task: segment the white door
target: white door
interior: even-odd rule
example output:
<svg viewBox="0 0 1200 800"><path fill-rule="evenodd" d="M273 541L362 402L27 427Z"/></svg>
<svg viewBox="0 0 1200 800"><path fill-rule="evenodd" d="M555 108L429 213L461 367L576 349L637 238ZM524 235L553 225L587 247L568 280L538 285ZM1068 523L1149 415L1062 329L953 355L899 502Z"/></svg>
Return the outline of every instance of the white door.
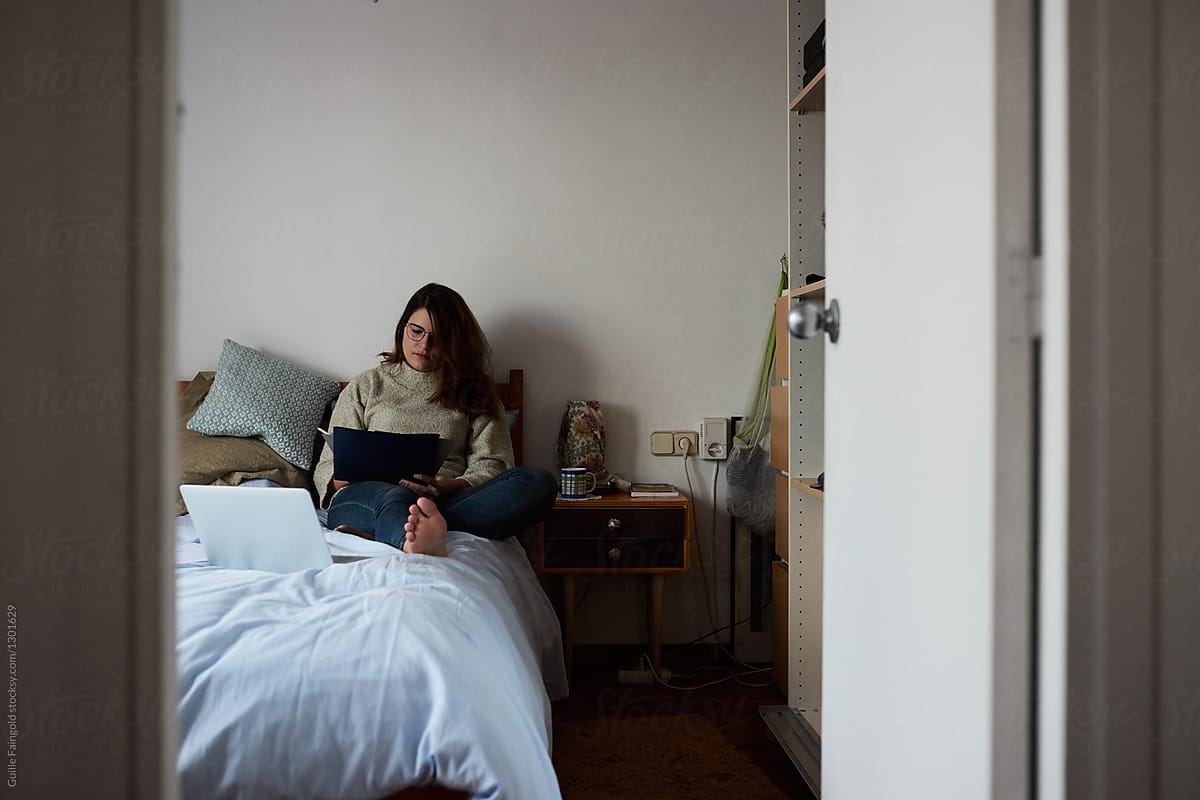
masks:
<svg viewBox="0 0 1200 800"><path fill-rule="evenodd" d="M1028 603L1030 515L1030 328L1025 297L1032 225L1030 135L1032 27L1015 3L932 0L920 4L840 0L827 3L828 67L826 109L827 304L837 299L841 314L840 339L826 344L825 529L822 791L823 798L979 798L1024 795L1028 712Z"/></svg>

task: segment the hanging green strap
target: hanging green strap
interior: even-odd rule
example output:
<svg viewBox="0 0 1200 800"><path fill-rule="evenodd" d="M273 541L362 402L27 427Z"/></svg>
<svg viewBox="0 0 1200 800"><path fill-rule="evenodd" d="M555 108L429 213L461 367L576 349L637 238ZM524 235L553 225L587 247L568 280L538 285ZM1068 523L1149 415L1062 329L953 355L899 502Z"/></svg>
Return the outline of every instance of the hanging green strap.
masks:
<svg viewBox="0 0 1200 800"><path fill-rule="evenodd" d="M770 317L756 390L754 406L750 418L744 425L741 432L735 438L736 446L747 448L757 445L761 439L765 424L769 417L768 400L768 390L774 367L777 347L775 315L773 310ZM788 266L787 257L785 253L780 260L781 270L776 297L782 296L788 287Z"/></svg>

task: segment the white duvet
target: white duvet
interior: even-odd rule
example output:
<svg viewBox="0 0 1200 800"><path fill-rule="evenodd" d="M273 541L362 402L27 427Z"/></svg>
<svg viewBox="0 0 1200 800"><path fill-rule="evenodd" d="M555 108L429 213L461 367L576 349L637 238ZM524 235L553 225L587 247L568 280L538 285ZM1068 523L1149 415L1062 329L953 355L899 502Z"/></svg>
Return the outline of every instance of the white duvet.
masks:
<svg viewBox="0 0 1200 800"><path fill-rule="evenodd" d="M185 798L378 798L408 786L432 783L465 790L477 798L558 798L560 794L550 759L550 699L567 695L558 622L521 546L514 541L493 542L455 531L447 535L450 558L403 555L385 545L327 531L332 553L372 555L370 559L285 575L193 565L177 567L177 638L181 733L180 774ZM180 517L176 534L179 560L201 558L188 517Z"/></svg>

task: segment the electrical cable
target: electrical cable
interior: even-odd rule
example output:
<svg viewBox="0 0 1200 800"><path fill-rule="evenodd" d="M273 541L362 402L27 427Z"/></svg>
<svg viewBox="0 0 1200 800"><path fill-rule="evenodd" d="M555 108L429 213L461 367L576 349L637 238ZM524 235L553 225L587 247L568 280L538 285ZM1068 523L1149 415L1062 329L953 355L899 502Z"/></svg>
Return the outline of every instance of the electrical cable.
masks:
<svg viewBox="0 0 1200 800"><path fill-rule="evenodd" d="M712 532L715 547L715 530L717 518L717 507L716 500L718 484L718 479L720 471L720 461L716 461L714 471L712 495L711 520L710 528Z"/></svg>
<svg viewBox="0 0 1200 800"><path fill-rule="evenodd" d="M576 600L574 606L575 610L577 611L582 607L583 603L595 582L595 576L586 576L588 579L584 581L583 591L579 595ZM583 576L576 576L579 577L585 577Z"/></svg>
<svg viewBox="0 0 1200 800"><path fill-rule="evenodd" d="M711 517L710 528L714 557L716 552L717 497L718 483L721 463L718 459L715 463L712 491ZM732 587L734 580L734 561L731 559L729 563L729 582ZM734 611L731 605L730 609L729 618L732 620ZM733 639L731 633L731 645Z"/></svg>
<svg viewBox="0 0 1200 800"><path fill-rule="evenodd" d="M700 541L694 514L691 519L693 536L696 543L697 560L700 564L705 595L705 608L711 630L702 636L686 644L693 644L699 642L722 631L744 623L753 617L748 617L735 623L718 626L715 618L709 580L703 555L703 548ZM713 539L715 544L716 506L716 495L720 465L719 460L715 465L712 500L712 527ZM684 439L684 472L689 495L694 497L695 493L687 466L689 450L687 439ZM715 642L716 646L734 663L752 666L739 661L733 653L721 642ZM760 611L770 605L770 600L759 609Z"/></svg>
<svg viewBox="0 0 1200 800"><path fill-rule="evenodd" d="M699 536L696 515L692 514L690 518L693 540L696 546L697 559L700 565L704 592L704 605L710 626L716 629L717 625L714 613L709 580L703 553L703 547ZM695 493L688 468L688 457L690 453L689 440L684 439L683 450L683 464L685 479L687 483L689 497L695 497ZM715 492L712 502L715 508Z"/></svg>
<svg viewBox="0 0 1200 800"><path fill-rule="evenodd" d="M730 578L728 582L728 617L731 621L735 618L737 603L736 567L737 561L737 521L731 512L728 517L728 562L730 566ZM736 434L742 419L740 415L730 416L730 433ZM730 625L729 645L731 652L736 653L736 635ZM727 485L726 509L730 509ZM714 547L715 545L715 527L714 529ZM729 480L727 469L727 484ZM731 455L728 451L727 457Z"/></svg>
<svg viewBox="0 0 1200 800"><path fill-rule="evenodd" d="M701 564L702 576L704 584L706 612L713 630L689 644L714 635L727 628L732 628L735 624L718 627L715 620L709 583L703 560L703 554L693 516L693 532L696 536L698 559ZM723 642L717 641L715 645L733 664L748 667L748 672L741 674L751 674L763 671L771 667L759 668L741 661L727 648ZM685 457L684 470L689 489L689 494L694 494L686 461L688 451L685 444L684 459ZM715 535L716 471L714 477L713 504L713 520L712 531L715 544ZM739 684L750 686L765 686L770 684L746 684L739 680ZM747 621L752 617L748 617L737 624ZM762 608L770 604L769 600ZM716 466L719 472L719 461Z"/></svg>
<svg viewBox="0 0 1200 800"><path fill-rule="evenodd" d="M739 679L745 676L770 671L772 667L753 668L742 672L734 672L730 670L730 674L721 678L694 686L679 686L669 683L663 679L654 668L648 655L644 651L641 655L642 666L650 672L657 683L667 688L679 691L691 691L706 688L724 683L730 680L734 680L741 685L753 688L761 688L773 685L773 681L765 683L747 683Z"/></svg>
<svg viewBox="0 0 1200 800"><path fill-rule="evenodd" d="M684 646L699 643L704 639L726 630L743 624L749 621L753 618L753 613L736 622L725 625L710 631L688 642L684 643ZM757 609L758 612L766 609L773 603L769 600Z"/></svg>
<svg viewBox="0 0 1200 800"><path fill-rule="evenodd" d="M715 619L709 581L695 517L690 514L693 539L696 543L697 559L700 565L705 598L705 609L709 622L713 629L708 633L688 643L693 644L726 629L742 624L752 618L748 617L738 622L723 626L718 626ZM768 671L772 667L758 667L739 661L722 642L715 642L716 646L732 663L750 668L745 672L733 674L713 682L694 687L677 687L663 681L650 664L648 656L643 652L642 656L657 682L666 687L678 689L695 689L718 684L745 675ZM685 480L687 484L689 497L696 497L687 463L690 452L689 440L683 439L683 464ZM720 465L718 461L715 469L712 501L713 507L713 519L712 530L715 543L716 496L717 480ZM771 683L761 684L747 684L739 680L739 684L750 687L771 685ZM771 604L769 600L762 608Z"/></svg>

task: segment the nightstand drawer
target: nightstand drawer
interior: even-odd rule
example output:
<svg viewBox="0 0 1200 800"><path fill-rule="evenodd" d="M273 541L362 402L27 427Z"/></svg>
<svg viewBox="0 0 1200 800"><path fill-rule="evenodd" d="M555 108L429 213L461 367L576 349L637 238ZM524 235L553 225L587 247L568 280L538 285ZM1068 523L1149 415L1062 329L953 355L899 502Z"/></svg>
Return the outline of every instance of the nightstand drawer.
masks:
<svg viewBox="0 0 1200 800"><path fill-rule="evenodd" d="M615 570L631 572L683 571L687 569L688 510L685 505L655 505L635 504L625 497L621 502L590 506L556 506L544 522L542 541L542 569L548 571L598 571Z"/></svg>
<svg viewBox="0 0 1200 800"><path fill-rule="evenodd" d="M685 538L686 511L683 507L641 508L596 507L575 509L555 508L544 522L546 540L561 538L589 538L612 537L630 538L653 537Z"/></svg>
<svg viewBox="0 0 1200 800"><path fill-rule="evenodd" d="M683 569L685 565L685 542L683 538L658 536L639 538L613 537L588 538L546 537L544 548L543 568L547 570L564 569L586 569L590 570L619 569L624 570Z"/></svg>

